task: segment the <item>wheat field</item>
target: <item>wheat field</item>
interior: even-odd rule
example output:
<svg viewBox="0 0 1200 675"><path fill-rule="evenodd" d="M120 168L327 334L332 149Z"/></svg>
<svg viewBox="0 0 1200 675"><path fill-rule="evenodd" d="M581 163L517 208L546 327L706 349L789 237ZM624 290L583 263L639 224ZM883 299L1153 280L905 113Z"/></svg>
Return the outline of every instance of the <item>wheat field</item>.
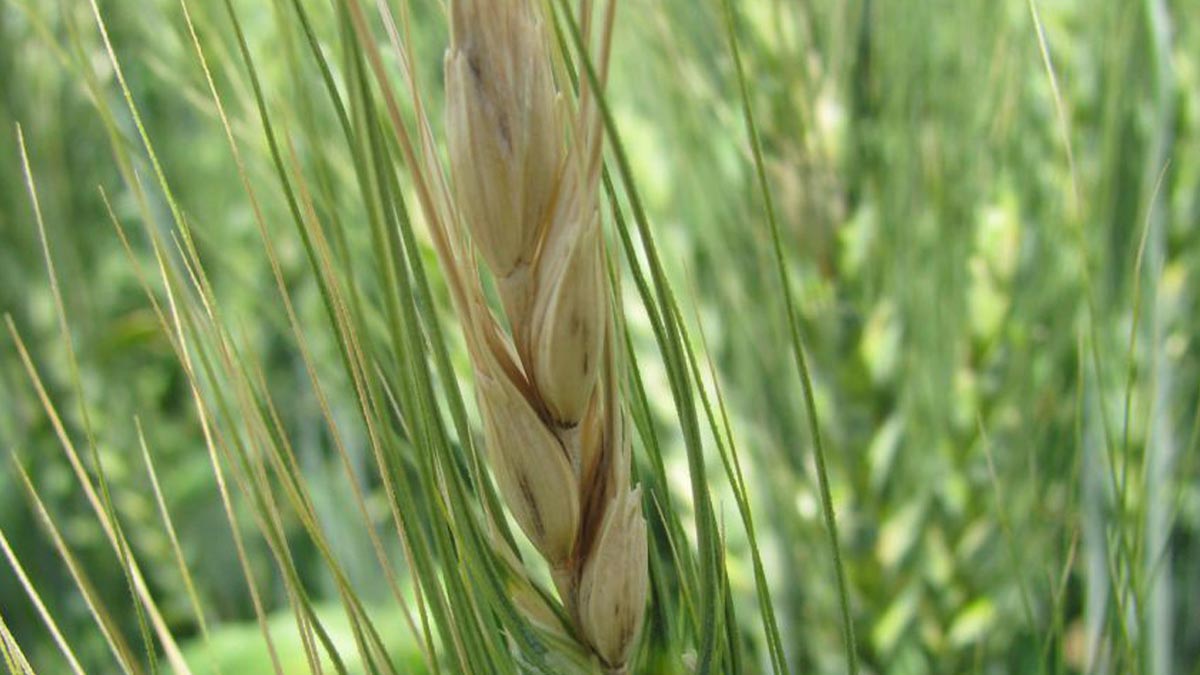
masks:
<svg viewBox="0 0 1200 675"><path fill-rule="evenodd" d="M989 673L1200 675L1200 4L1181 0L0 0L0 640L0 673L418 674Z"/></svg>

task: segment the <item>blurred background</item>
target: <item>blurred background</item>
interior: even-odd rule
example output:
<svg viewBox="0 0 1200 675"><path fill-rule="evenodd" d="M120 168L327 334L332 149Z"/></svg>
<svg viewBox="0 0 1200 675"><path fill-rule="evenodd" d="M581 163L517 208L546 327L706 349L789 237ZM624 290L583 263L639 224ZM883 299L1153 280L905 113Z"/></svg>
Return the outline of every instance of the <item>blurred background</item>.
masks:
<svg viewBox="0 0 1200 675"><path fill-rule="evenodd" d="M740 39L813 373L862 667L877 673L1200 672L1200 344L1200 5L1192 0L737 0ZM84 444L84 404L117 512L174 632L192 649L198 633L143 463L135 418L139 421L226 672L267 672L237 558L185 377L151 310L98 187L131 228L142 214L127 175L153 180L87 1L1 0L0 5L0 312L10 317L71 437ZM803 406L719 1L621 0L609 97L670 276L716 374L746 471L764 563L791 665L797 673L844 670L837 597ZM353 507L303 364L292 340L253 216L177 2L99 0L112 44L225 310L261 360L323 522L338 523ZM78 486L9 331L0 335L0 529L89 672L115 672L106 645L7 456L18 455L81 568L131 640L138 629L122 570ZM310 132L332 122L330 111L307 106L319 83L293 77L280 27L288 2L235 1L269 103L296 132L299 156L326 168L333 195L349 170L343 153ZM252 177L271 185L271 161L230 24L216 3L193 6ZM661 417L670 474L686 501L687 469L654 339L631 283L624 284L625 308L653 412ZM0 563L0 616L41 673L66 672L59 652L11 567ZM79 361L81 386L73 384L21 163L16 124L22 127ZM437 0L412 1L418 68L437 111L447 16ZM762 646L745 534L730 526L727 543L733 598L752 655ZM321 300L294 230L279 224L275 243L300 321L320 316ZM335 544L361 589L382 588L367 539L347 530ZM295 567L319 604L334 591L315 551L300 543ZM352 390L343 381L331 401L334 418L352 415ZM419 664L419 654L396 615L394 649ZM319 35L332 41L328 2L310 0ZM312 334L315 361L337 362L332 337ZM287 212L283 198L264 188L262 205L273 224ZM263 602L288 620L283 588L267 583ZM731 524L737 519L726 488L713 484L717 508ZM369 452L350 430L348 450L369 473ZM379 486L367 480L369 505L386 517ZM149 209L166 220L170 205L151 190ZM137 161L122 167L113 147L136 147ZM264 545L250 539L250 558L267 567ZM351 251L370 247L366 232L348 242ZM455 338L453 358L462 367L467 357Z"/></svg>

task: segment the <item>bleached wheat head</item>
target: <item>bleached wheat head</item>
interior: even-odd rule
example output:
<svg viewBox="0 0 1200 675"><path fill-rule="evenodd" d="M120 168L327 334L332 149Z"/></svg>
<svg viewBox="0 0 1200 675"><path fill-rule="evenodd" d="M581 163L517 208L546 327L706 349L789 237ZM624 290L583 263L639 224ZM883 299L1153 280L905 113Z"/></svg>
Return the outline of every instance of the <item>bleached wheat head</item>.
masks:
<svg viewBox="0 0 1200 675"><path fill-rule="evenodd" d="M586 87L576 106L556 84L547 27L534 0L456 0L452 4L451 46L445 58L447 133L457 213L470 237L458 248L479 253L497 284L510 330L504 330L483 299L472 253L447 261L467 288L459 307L473 361L491 471L514 518L548 564L574 631L610 670L624 670L641 629L648 586L646 533L639 488L630 486L631 444L619 395L598 197L602 137L599 115ZM608 4L599 58L603 72L613 7ZM584 22L591 5L584 1Z"/></svg>

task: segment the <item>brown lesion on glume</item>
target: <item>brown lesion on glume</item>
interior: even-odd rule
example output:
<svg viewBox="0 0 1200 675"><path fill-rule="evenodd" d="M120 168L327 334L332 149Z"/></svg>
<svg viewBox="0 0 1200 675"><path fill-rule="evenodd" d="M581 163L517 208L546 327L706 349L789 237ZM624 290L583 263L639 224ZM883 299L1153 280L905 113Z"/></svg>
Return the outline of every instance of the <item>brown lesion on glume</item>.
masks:
<svg viewBox="0 0 1200 675"><path fill-rule="evenodd" d="M502 106L495 105L492 99L495 93L494 88L489 88L484 66L480 57L479 50L475 48L467 48L465 52L468 67L471 73L475 88L483 101L488 101L488 108L494 113L497 129L505 148L511 152L512 146L512 135L509 120Z"/></svg>
<svg viewBox="0 0 1200 675"><path fill-rule="evenodd" d="M586 342L587 334L587 327L581 316L577 313L572 313L568 326L569 335ZM583 375L587 375L590 371L591 363L589 350L582 350L582 367L581 371Z"/></svg>
<svg viewBox="0 0 1200 675"><path fill-rule="evenodd" d="M497 113L497 127L505 148L511 151L512 145L511 133L507 116L501 111Z"/></svg>
<svg viewBox="0 0 1200 675"><path fill-rule="evenodd" d="M481 88L483 81L482 67L480 63L478 52L472 48L467 51L467 62L477 86Z"/></svg>
<svg viewBox="0 0 1200 675"><path fill-rule="evenodd" d="M538 540L544 540L546 534L544 521L530 484L528 476L523 472L518 472L517 479L519 489L525 502L528 507L532 521L531 525Z"/></svg>

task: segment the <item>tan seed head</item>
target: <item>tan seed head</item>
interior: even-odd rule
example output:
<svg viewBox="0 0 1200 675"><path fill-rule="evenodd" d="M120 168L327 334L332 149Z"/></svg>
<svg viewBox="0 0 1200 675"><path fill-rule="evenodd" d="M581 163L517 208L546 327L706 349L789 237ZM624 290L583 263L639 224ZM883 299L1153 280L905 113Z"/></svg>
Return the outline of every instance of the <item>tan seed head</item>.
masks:
<svg viewBox="0 0 1200 675"><path fill-rule="evenodd" d="M554 567L564 566L573 552L580 522L580 498L573 472L561 443L540 419L530 404L504 373L497 369L490 372L477 371L478 397L484 420L487 451L501 492L517 522L541 554Z"/></svg>
<svg viewBox="0 0 1200 675"><path fill-rule="evenodd" d="M609 666L616 667L625 665L641 629L648 589L647 548L645 522L641 514L640 488L635 488L614 500L605 518L598 538L584 568L578 591L578 608L582 629L590 644Z"/></svg>
<svg viewBox="0 0 1200 675"><path fill-rule="evenodd" d="M492 474L515 520L551 567L553 580L573 629L603 663L617 671L626 667L642 626L648 588L646 524L641 512L640 488L629 489L631 449L619 395L615 354L611 345L610 296L598 202L602 133L593 95L582 94L580 109L568 116L553 79L548 30L539 17L537 0L452 0L452 43L446 57L447 129L456 209L474 245L438 248L459 291L457 305L468 337ZM503 331L485 300L473 255L456 256L457 251L477 250L496 279L511 331ZM456 230L447 239L464 235Z"/></svg>
<svg viewBox="0 0 1200 675"><path fill-rule="evenodd" d="M533 378L546 406L556 422L564 426L573 426L581 421L591 401L602 366L602 353L607 314L607 287L601 247L598 214L593 211L581 215L567 214L574 222L557 223L539 262L530 333L530 354Z"/></svg>
<svg viewBox="0 0 1200 675"><path fill-rule="evenodd" d="M503 279L532 261L540 235L553 203L565 154L563 128L542 27L529 2L522 0L458 0L452 3L452 42L445 61L447 96L449 154L456 183L456 200L478 248L496 276Z"/></svg>

